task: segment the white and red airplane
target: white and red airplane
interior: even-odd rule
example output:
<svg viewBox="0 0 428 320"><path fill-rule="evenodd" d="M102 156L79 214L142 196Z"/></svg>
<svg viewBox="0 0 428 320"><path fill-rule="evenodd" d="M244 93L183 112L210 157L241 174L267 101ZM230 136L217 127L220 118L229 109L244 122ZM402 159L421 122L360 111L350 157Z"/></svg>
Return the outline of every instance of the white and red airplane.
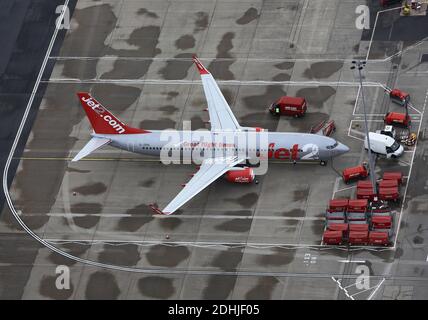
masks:
<svg viewBox="0 0 428 320"><path fill-rule="evenodd" d="M170 203L162 210L152 207L156 212L169 215L173 213L218 178L225 175L229 181L241 183L249 183L255 180L254 169L246 164L263 153L267 155L266 159L287 160L319 160L323 166L331 158L348 152L349 148L333 139L319 134L279 132L266 132L259 128L241 127L236 119L213 77L195 55L193 60L200 74L204 91L208 104L208 110L210 118L211 130L205 132L201 142L201 131L147 130L129 127L112 114L88 93L80 92L78 96L93 128L92 138L78 154L71 161L77 161L107 144L120 149L147 155L161 156L164 151L171 152L190 153L193 158L195 154L204 154L198 171ZM252 146L248 143L242 144L239 139L251 134L258 141ZM164 136L175 136L176 140L172 143ZM225 143L216 137L221 136L231 143ZM261 143L261 135L267 138L266 143Z"/></svg>

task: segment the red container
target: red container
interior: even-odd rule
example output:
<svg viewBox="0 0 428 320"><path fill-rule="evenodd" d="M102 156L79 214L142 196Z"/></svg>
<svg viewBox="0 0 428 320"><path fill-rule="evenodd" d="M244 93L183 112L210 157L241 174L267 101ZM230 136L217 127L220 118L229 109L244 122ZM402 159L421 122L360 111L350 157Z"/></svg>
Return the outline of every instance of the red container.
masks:
<svg viewBox="0 0 428 320"><path fill-rule="evenodd" d="M368 175L368 171L365 165L358 165L360 166L351 167L347 168L342 171L342 177L344 182L347 183L352 180L366 178Z"/></svg>
<svg viewBox="0 0 428 320"><path fill-rule="evenodd" d="M349 225L346 223L330 223L328 226L328 230L331 231L341 231L342 233L342 237L347 237L349 229Z"/></svg>
<svg viewBox="0 0 428 320"><path fill-rule="evenodd" d="M329 245L339 245L341 244L343 240L342 231L334 231L326 230L323 235L323 243Z"/></svg>
<svg viewBox="0 0 428 320"><path fill-rule="evenodd" d="M399 192L398 187L392 187L390 188L379 188L379 198L380 200L393 201L398 201L399 197Z"/></svg>
<svg viewBox="0 0 428 320"><path fill-rule="evenodd" d="M346 212L348 205L349 200L347 199L333 199L329 201L329 206L328 211L333 212Z"/></svg>
<svg viewBox="0 0 428 320"><path fill-rule="evenodd" d="M379 188L385 188L398 187L398 180L392 179L390 180L381 180L379 183Z"/></svg>
<svg viewBox="0 0 428 320"><path fill-rule="evenodd" d="M390 98L395 102L403 106L410 101L410 95L407 93L401 90L397 89L393 89L390 93Z"/></svg>
<svg viewBox="0 0 428 320"><path fill-rule="evenodd" d="M369 188L371 189L357 189L357 199L366 199L372 201L374 201L373 200L375 196L373 189L374 188Z"/></svg>
<svg viewBox="0 0 428 320"><path fill-rule="evenodd" d="M348 205L348 211L357 212L365 212L367 211L368 201L367 199L352 199L354 200L349 200Z"/></svg>
<svg viewBox="0 0 428 320"><path fill-rule="evenodd" d="M307 104L305 99L301 97L296 97L284 96L280 98L269 107L269 111L274 115L287 115L296 117L300 117L305 115L307 108Z"/></svg>
<svg viewBox="0 0 428 320"><path fill-rule="evenodd" d="M390 112L385 115L384 120L385 124L391 125L396 124L406 126L406 127L410 125L411 121L411 120L410 116L405 114L406 113Z"/></svg>
<svg viewBox="0 0 428 320"><path fill-rule="evenodd" d="M373 216L371 220L371 225L372 229L390 229L392 226L392 216L388 215L380 216L376 215L378 216Z"/></svg>
<svg viewBox="0 0 428 320"><path fill-rule="evenodd" d="M331 212L327 210L326 213L326 219L329 220L345 220L345 212L341 211L331 211Z"/></svg>
<svg viewBox="0 0 428 320"><path fill-rule="evenodd" d="M373 187L371 181L367 180L361 180L363 181L358 181L357 186L357 188L364 189L369 189Z"/></svg>
<svg viewBox="0 0 428 320"><path fill-rule="evenodd" d="M369 234L369 243L370 245L379 246L386 246L390 244L388 232L384 232L372 231Z"/></svg>
<svg viewBox="0 0 428 320"><path fill-rule="evenodd" d="M349 230L352 231L368 232L369 230L369 226L366 222L365 224L350 224L349 226Z"/></svg>
<svg viewBox="0 0 428 320"><path fill-rule="evenodd" d="M367 231L350 231L349 234L349 245L366 245L368 242L368 236L369 232Z"/></svg>
<svg viewBox="0 0 428 320"><path fill-rule="evenodd" d="M400 185L402 184L402 173L397 171L393 171L395 172L384 172L383 175L383 180L397 180Z"/></svg>

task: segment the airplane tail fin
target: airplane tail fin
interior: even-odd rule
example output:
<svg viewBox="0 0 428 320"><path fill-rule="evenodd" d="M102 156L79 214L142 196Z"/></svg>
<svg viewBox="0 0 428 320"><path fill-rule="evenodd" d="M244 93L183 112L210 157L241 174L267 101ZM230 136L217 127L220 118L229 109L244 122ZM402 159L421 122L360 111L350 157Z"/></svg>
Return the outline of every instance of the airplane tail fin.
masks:
<svg viewBox="0 0 428 320"><path fill-rule="evenodd" d="M107 144L111 141L110 139L95 137L93 137L80 151L72 160L72 162L78 161L98 149Z"/></svg>
<svg viewBox="0 0 428 320"><path fill-rule="evenodd" d="M110 112L96 100L90 94L86 92L79 92L77 94L81 103L92 126L95 132L99 134L131 134L146 133L150 132L141 129L129 127L121 121Z"/></svg>

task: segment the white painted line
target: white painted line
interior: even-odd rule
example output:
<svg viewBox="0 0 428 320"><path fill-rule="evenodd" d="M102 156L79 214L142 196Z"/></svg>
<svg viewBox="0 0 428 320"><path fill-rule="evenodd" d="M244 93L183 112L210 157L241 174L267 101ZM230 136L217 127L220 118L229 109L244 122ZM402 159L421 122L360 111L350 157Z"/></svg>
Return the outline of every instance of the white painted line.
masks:
<svg viewBox="0 0 428 320"><path fill-rule="evenodd" d="M366 260L337 260L338 262L345 263L366 263Z"/></svg>
<svg viewBox="0 0 428 320"><path fill-rule="evenodd" d="M385 279L384 277L376 288L368 298L367 300L371 300L375 295L377 291L383 283L385 280Z"/></svg>

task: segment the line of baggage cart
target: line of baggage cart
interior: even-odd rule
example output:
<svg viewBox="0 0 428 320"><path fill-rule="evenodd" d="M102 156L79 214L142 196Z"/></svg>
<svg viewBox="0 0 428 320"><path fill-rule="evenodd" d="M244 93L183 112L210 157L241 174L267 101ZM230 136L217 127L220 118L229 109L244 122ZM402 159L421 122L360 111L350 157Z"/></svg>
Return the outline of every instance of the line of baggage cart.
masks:
<svg viewBox="0 0 428 320"><path fill-rule="evenodd" d="M359 181L357 185L357 199L331 199L325 214L326 220L326 227L323 236L323 244L328 245L338 245L361 246L367 245L374 246L388 246L392 243L392 239L394 226L394 211L388 206L388 201L397 201L399 198L399 187L402 183L402 174L399 172L385 172L382 178L378 183L378 189L379 193L375 195L370 181Z"/></svg>

